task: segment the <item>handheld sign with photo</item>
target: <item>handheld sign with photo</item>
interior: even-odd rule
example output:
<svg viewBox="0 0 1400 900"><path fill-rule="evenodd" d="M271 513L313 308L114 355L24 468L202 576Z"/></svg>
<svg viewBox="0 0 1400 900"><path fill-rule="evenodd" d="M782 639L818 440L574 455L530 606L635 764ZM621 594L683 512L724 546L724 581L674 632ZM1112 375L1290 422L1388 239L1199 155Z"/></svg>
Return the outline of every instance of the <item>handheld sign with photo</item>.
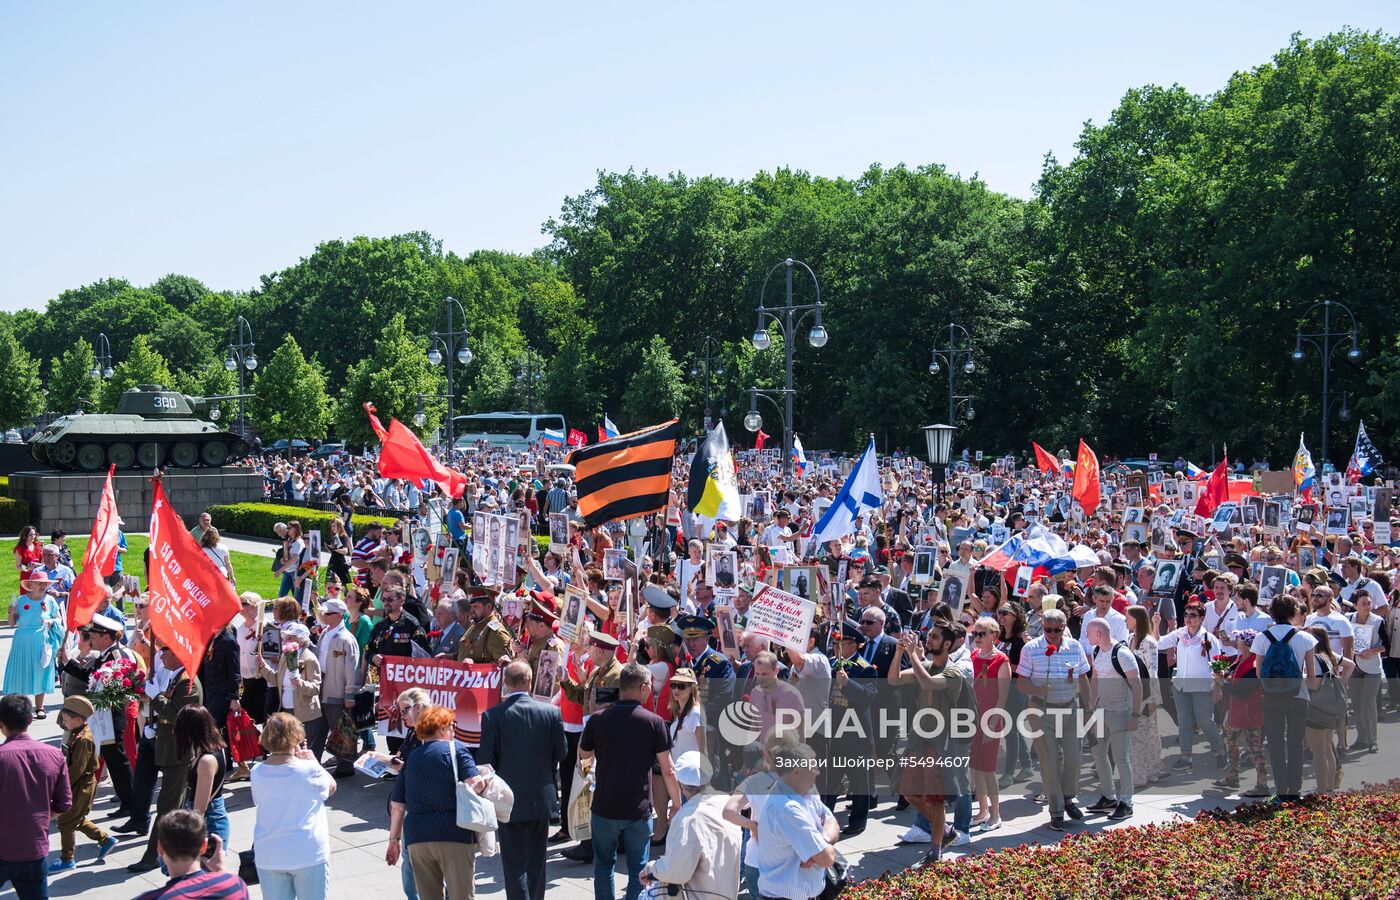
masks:
<svg viewBox="0 0 1400 900"><path fill-rule="evenodd" d="M726 656L732 658L738 658L740 649L738 643L733 608L727 605L720 605L715 608L717 626L719 634L719 650Z"/></svg>
<svg viewBox="0 0 1400 900"><path fill-rule="evenodd" d="M1238 511L1238 504L1234 501L1225 501L1218 506L1214 512L1211 523L1211 530L1218 532L1227 531Z"/></svg>
<svg viewBox="0 0 1400 900"><path fill-rule="evenodd" d="M1258 525L1264 520L1265 499L1257 494L1244 497L1245 502L1241 510L1242 514L1242 524L1246 526Z"/></svg>
<svg viewBox="0 0 1400 900"><path fill-rule="evenodd" d="M1316 547L1309 543L1303 543L1297 549L1296 554L1296 571L1300 574L1316 567L1317 558L1316 553Z"/></svg>
<svg viewBox="0 0 1400 900"><path fill-rule="evenodd" d="M712 543L706 545L706 583L713 587L717 597L731 597L737 595L738 553L722 545Z"/></svg>
<svg viewBox="0 0 1400 900"><path fill-rule="evenodd" d="M1266 565L1260 570L1259 579L1259 605L1262 606L1284 592L1288 584L1288 570L1282 566L1270 566Z"/></svg>
<svg viewBox="0 0 1400 900"><path fill-rule="evenodd" d="M1021 597L1027 596L1033 580L1034 569L1030 566L1019 566L1016 572L1013 591L1014 596Z"/></svg>
<svg viewBox="0 0 1400 900"><path fill-rule="evenodd" d="M604 549L603 574L605 581L620 581L625 578L624 563L627 557L625 549Z"/></svg>
<svg viewBox="0 0 1400 900"><path fill-rule="evenodd" d="M1283 506L1278 500L1270 500L1265 503L1262 522L1265 529L1272 533L1280 532L1283 519Z"/></svg>
<svg viewBox="0 0 1400 900"><path fill-rule="evenodd" d="M1159 560L1151 589L1151 595L1159 601L1171 599L1174 595L1175 591L1180 579L1184 564L1181 559Z"/></svg>
<svg viewBox="0 0 1400 900"><path fill-rule="evenodd" d="M558 623L558 636L569 643L579 643L584 632L584 624L587 613L587 594L580 588L571 584L565 587L565 602L563 614Z"/></svg>
<svg viewBox="0 0 1400 900"><path fill-rule="evenodd" d="M548 517L550 544L550 552L563 555L567 553L568 543L568 519L566 513L550 513Z"/></svg>
<svg viewBox="0 0 1400 900"><path fill-rule="evenodd" d="M915 553L914 560L914 567L910 583L922 586L930 583L935 579L936 563L936 551L930 550L920 550Z"/></svg>
<svg viewBox="0 0 1400 900"><path fill-rule="evenodd" d="M560 659L558 651L546 650L541 652L538 663L538 669L532 689L532 695L547 702L552 701L558 688L560 667Z"/></svg>
<svg viewBox="0 0 1400 900"><path fill-rule="evenodd" d="M1302 533L1307 533L1310 531L1316 516L1316 507L1309 505L1300 505L1295 508L1295 531Z"/></svg>
<svg viewBox="0 0 1400 900"><path fill-rule="evenodd" d="M486 583L490 583L491 556L488 521L492 516L483 512L476 512L473 516L471 539L471 565L478 578ZM436 581L436 573L430 567L429 574L430 579ZM433 561L434 567L441 563L440 553Z"/></svg>
<svg viewBox="0 0 1400 900"><path fill-rule="evenodd" d="M1348 504L1350 515L1350 519L1355 522L1360 522L1366 518L1371 511L1371 503L1363 496L1350 498Z"/></svg>
<svg viewBox="0 0 1400 900"><path fill-rule="evenodd" d="M416 566L426 569L432 541L432 536L429 529L420 527L412 530L411 538L413 553L413 561Z"/></svg>
<svg viewBox="0 0 1400 900"><path fill-rule="evenodd" d="M952 571L951 567L945 570L939 597L941 601L946 602L954 613L960 612L968 592L969 586L965 577Z"/></svg>
<svg viewBox="0 0 1400 900"><path fill-rule="evenodd" d="M449 547L444 554L440 577L440 583L445 591L450 593L453 588L459 561L459 547Z"/></svg>
<svg viewBox="0 0 1400 900"><path fill-rule="evenodd" d="M1326 511L1326 533L1333 535L1346 535L1349 529L1350 511L1346 506L1329 507Z"/></svg>

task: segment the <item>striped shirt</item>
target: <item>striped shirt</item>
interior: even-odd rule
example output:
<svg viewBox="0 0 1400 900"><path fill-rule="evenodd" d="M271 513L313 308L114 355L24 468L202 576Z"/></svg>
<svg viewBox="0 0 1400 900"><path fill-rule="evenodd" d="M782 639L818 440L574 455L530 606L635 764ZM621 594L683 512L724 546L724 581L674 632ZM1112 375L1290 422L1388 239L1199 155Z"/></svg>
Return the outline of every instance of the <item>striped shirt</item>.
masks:
<svg viewBox="0 0 1400 900"><path fill-rule="evenodd" d="M193 872L171 878L165 886L141 894L136 900L192 900L196 898L207 898L211 900L248 900L249 894L242 880L233 872L208 872L197 870Z"/></svg>
<svg viewBox="0 0 1400 900"><path fill-rule="evenodd" d="M1050 690L1046 701L1055 704L1063 704L1075 699L1078 689L1077 678L1068 677L1071 671L1076 677L1089 673L1090 665L1079 641L1067 636L1052 652L1044 634L1029 642L1022 649L1016 673L1019 677L1031 679L1031 684L1037 686L1049 684Z"/></svg>

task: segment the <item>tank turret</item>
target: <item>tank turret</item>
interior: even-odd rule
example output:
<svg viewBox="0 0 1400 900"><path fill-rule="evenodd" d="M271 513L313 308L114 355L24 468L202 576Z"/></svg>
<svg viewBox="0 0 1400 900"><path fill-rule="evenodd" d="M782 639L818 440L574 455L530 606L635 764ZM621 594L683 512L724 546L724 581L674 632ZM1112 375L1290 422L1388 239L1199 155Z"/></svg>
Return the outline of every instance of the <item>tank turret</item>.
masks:
<svg viewBox="0 0 1400 900"><path fill-rule="evenodd" d="M178 468L217 467L248 454L249 446L241 437L199 417L206 416L215 421L219 418L218 401L245 398L252 395L224 395L197 397L166 389L160 385L143 384L125 391L119 399L115 414L76 414L59 418L31 438L31 451L36 461L58 468L97 472L112 464L118 469L154 469L167 465Z"/></svg>

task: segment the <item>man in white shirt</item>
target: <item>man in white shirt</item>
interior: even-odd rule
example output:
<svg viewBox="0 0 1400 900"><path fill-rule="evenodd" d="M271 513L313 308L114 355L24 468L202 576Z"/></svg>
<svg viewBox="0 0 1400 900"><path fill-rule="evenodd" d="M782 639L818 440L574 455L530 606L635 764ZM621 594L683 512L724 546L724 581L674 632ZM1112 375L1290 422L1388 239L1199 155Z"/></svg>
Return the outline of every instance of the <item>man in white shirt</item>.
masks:
<svg viewBox="0 0 1400 900"><path fill-rule="evenodd" d="M825 883L824 870L834 864L837 858L834 843L839 837L838 822L813 791L819 772L815 753L805 744L781 745L773 754L774 770L779 779L772 793L749 797L758 814L748 852L759 871L759 890L764 898L813 898L821 894Z"/></svg>
<svg viewBox="0 0 1400 900"><path fill-rule="evenodd" d="M330 734L334 732L343 716L353 712L354 698L359 689L360 654L358 643L343 624L348 612L342 600L332 598L321 602L321 620L325 629L316 648L322 675L321 694L321 721L308 731L308 742L314 758L319 763ZM337 756L334 774L337 778L354 776L353 758Z"/></svg>
<svg viewBox="0 0 1400 900"><path fill-rule="evenodd" d="M1354 596L1359 590L1371 597L1373 613L1383 615L1387 602L1385 593L1376 581L1366 576L1364 568L1365 564L1360 558L1352 556L1342 561L1342 574L1347 583L1341 590L1339 597L1344 606L1355 606Z"/></svg>
<svg viewBox="0 0 1400 900"><path fill-rule="evenodd" d="M1275 623L1258 635L1250 649L1256 655L1256 665L1261 674L1264 730L1270 768L1275 780L1275 789L1280 800L1297 801L1301 795L1305 725L1308 706L1306 679L1314 670L1314 649L1317 642L1310 634L1289 624L1298 611L1297 602L1291 595L1283 594L1271 600L1270 614ZM1296 693L1286 681L1281 689L1271 690L1265 667L1267 654L1274 643L1285 641L1290 645L1301 676Z"/></svg>
<svg viewBox="0 0 1400 900"><path fill-rule="evenodd" d="M1320 586L1313 589L1311 596L1312 611L1305 621L1306 626L1318 625L1327 631L1333 655L1350 659L1353 655L1353 629L1350 621L1336 608L1332 588L1325 586Z"/></svg>
<svg viewBox="0 0 1400 900"><path fill-rule="evenodd" d="M666 885L681 885L681 896L714 897L737 897L739 892L739 863L741 829L723 819L723 811L729 795L716 793L710 786L712 770L708 761L700 752L692 750L681 754L675 761L675 771L684 801L672 820L667 832L664 854L644 867L640 880L644 886L656 881Z"/></svg>
<svg viewBox="0 0 1400 900"><path fill-rule="evenodd" d="M1112 601L1115 595L1115 590L1111 585L1099 584L1094 587L1091 593L1092 607L1083 614L1081 621L1081 635L1086 635L1089 624L1094 621L1103 620L1108 627L1111 639L1114 643L1128 640L1129 632L1126 616L1112 608Z"/></svg>
<svg viewBox="0 0 1400 900"><path fill-rule="evenodd" d="M775 521L764 529L761 535L761 545L770 548L784 543L795 544L798 539L797 535L788 527L790 519L790 513L785 509L780 508L775 515Z"/></svg>

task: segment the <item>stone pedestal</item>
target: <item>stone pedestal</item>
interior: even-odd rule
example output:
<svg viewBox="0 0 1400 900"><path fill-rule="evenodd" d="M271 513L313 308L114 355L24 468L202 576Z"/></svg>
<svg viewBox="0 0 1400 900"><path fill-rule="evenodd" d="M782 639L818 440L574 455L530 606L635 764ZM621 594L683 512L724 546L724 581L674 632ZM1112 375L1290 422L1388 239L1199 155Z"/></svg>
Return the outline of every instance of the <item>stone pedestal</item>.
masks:
<svg viewBox="0 0 1400 900"><path fill-rule="evenodd" d="M62 529L75 536L90 534L106 475L50 471L28 471L11 474L8 496L29 502L32 517L43 537L55 529ZM213 505L260 501L263 497L263 477L250 468L228 466L219 468L177 469L166 470L164 481L166 495L188 524L194 524L202 511ZM129 533L147 532L153 499L153 485L147 472L134 471L114 475L114 489L119 512Z"/></svg>

